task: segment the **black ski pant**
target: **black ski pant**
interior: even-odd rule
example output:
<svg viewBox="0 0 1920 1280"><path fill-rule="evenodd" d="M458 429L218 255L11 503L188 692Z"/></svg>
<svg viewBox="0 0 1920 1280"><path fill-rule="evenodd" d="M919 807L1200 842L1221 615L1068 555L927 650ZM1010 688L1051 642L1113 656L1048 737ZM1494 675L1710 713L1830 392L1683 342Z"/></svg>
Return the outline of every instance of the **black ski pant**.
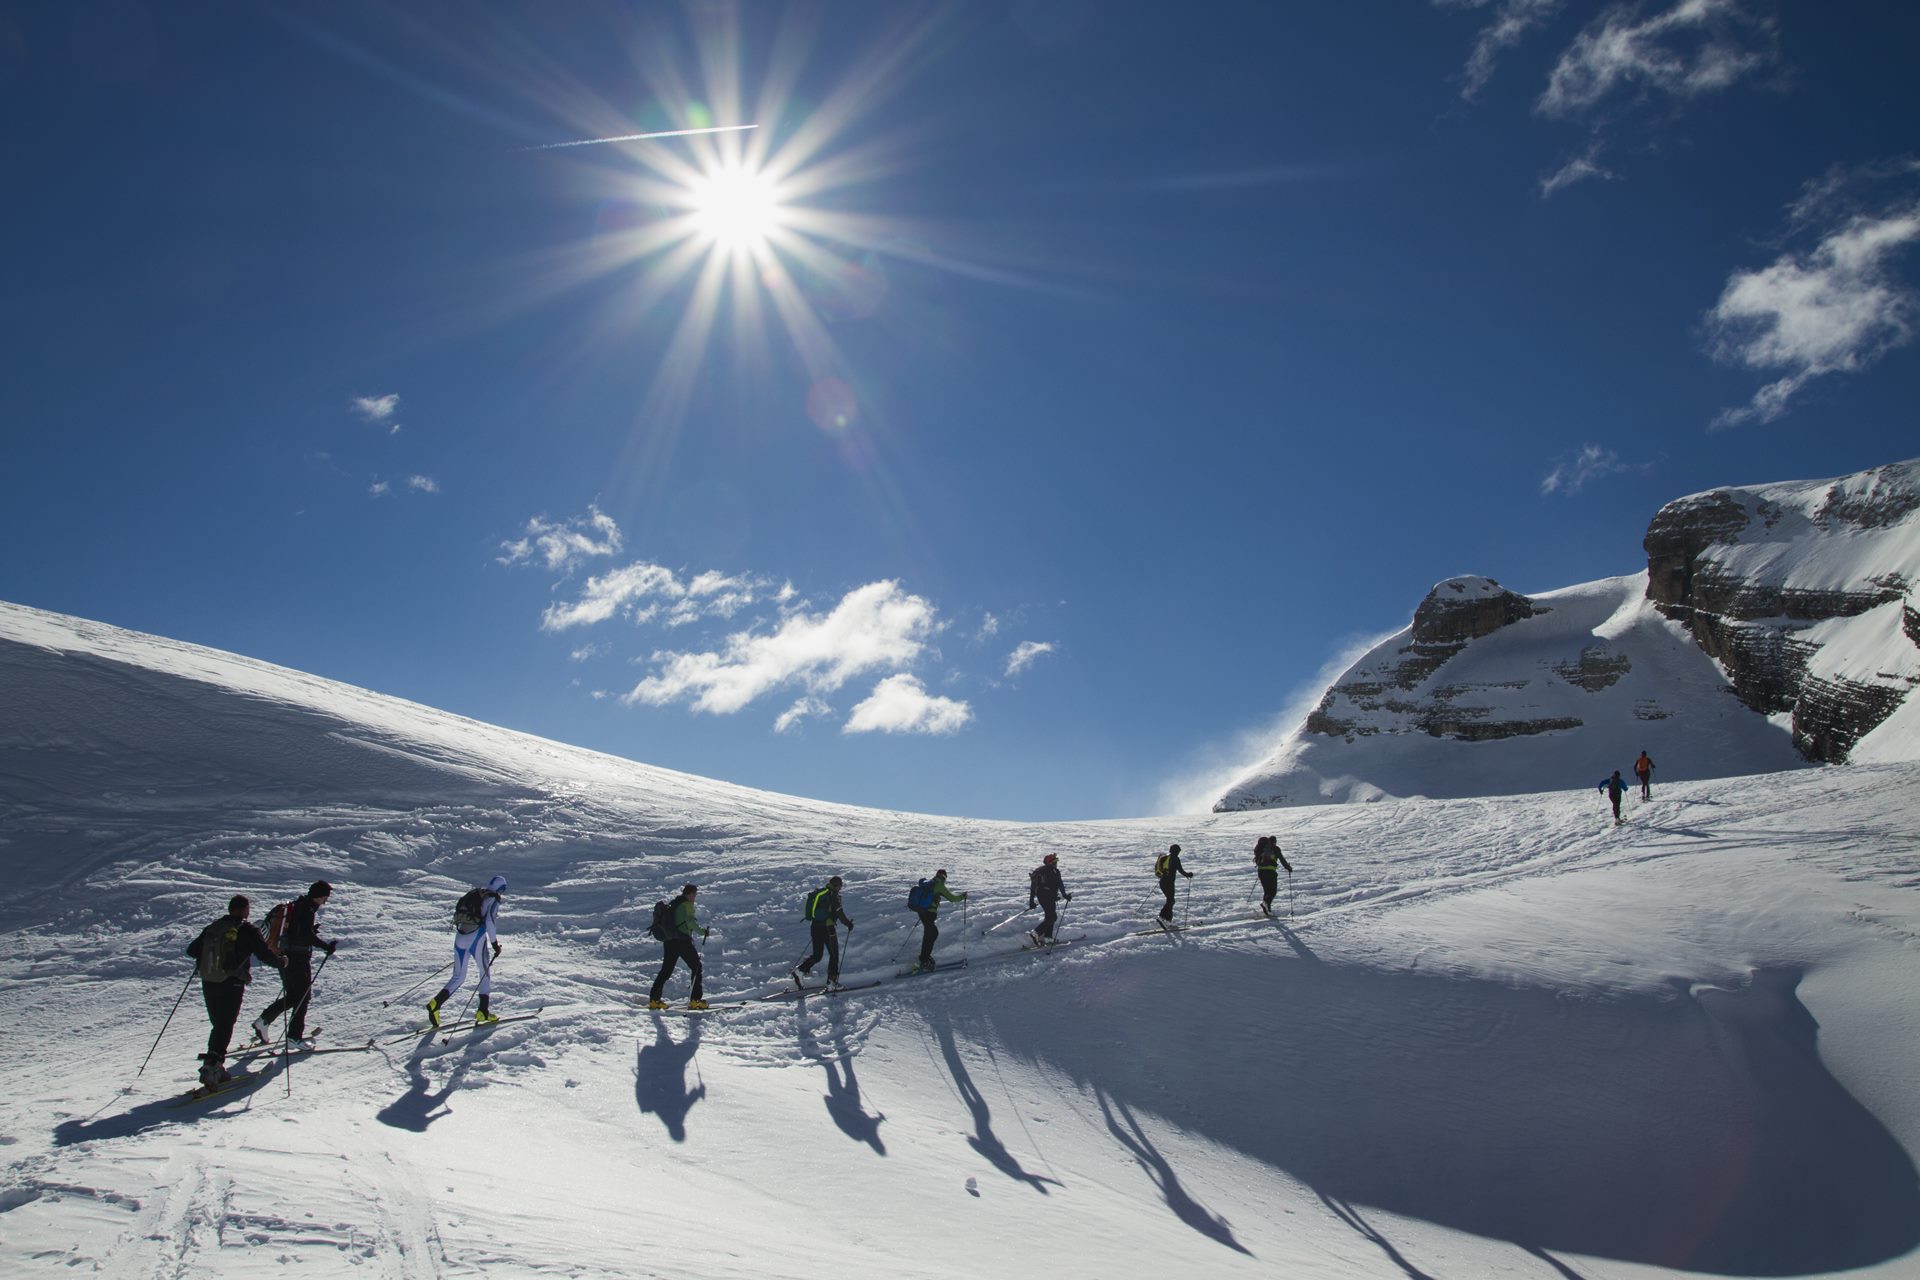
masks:
<svg viewBox="0 0 1920 1280"><path fill-rule="evenodd" d="M669 940L664 946L663 965L653 983L649 998L650 1002L660 1000L666 983L678 961L685 960L692 977L691 1000L703 999L703 967L698 951L691 937Z"/></svg>
<svg viewBox="0 0 1920 1280"><path fill-rule="evenodd" d="M283 993L262 1012L261 1018L269 1024L283 1013L289 1014L287 1037L294 1039L304 1038L306 1017L309 1008L312 985L312 965L310 952L290 949L286 953L286 963L282 971Z"/></svg>
<svg viewBox="0 0 1920 1280"><path fill-rule="evenodd" d="M1641 798L1644 800L1650 800L1650 773L1637 775L1641 788Z"/></svg>
<svg viewBox="0 0 1920 1280"><path fill-rule="evenodd" d="M1044 912L1044 919L1035 931L1041 938L1051 938L1054 933L1058 915L1055 896L1037 895L1037 899Z"/></svg>
<svg viewBox="0 0 1920 1280"><path fill-rule="evenodd" d="M932 961L934 945L939 933L936 921L936 912L931 909L923 909L916 911L922 923L923 935L919 958L920 963L925 964Z"/></svg>
<svg viewBox="0 0 1920 1280"><path fill-rule="evenodd" d="M245 985L237 982L203 983L203 994L211 1025L207 1046L203 1059L207 1065L217 1067L223 1064L228 1051L234 1027L241 1010L245 993Z"/></svg>
<svg viewBox="0 0 1920 1280"><path fill-rule="evenodd" d="M836 921L830 919L824 922L814 921L811 926L811 952L797 967L800 973L809 974L825 952L828 958L828 981L838 982L840 967L839 939Z"/></svg>
<svg viewBox="0 0 1920 1280"><path fill-rule="evenodd" d="M1608 794L1610 799L1614 818L1616 822L1621 821L1621 803L1623 791L1614 791L1610 790Z"/></svg>
<svg viewBox="0 0 1920 1280"><path fill-rule="evenodd" d="M1161 877L1159 881L1160 888L1165 898L1165 903L1159 914L1159 918L1164 921L1171 921L1174 915L1177 873L1170 873Z"/></svg>
<svg viewBox="0 0 1920 1280"><path fill-rule="evenodd" d="M1272 902L1277 893L1278 883L1278 869L1262 867L1256 869L1263 892L1262 907L1270 913Z"/></svg>

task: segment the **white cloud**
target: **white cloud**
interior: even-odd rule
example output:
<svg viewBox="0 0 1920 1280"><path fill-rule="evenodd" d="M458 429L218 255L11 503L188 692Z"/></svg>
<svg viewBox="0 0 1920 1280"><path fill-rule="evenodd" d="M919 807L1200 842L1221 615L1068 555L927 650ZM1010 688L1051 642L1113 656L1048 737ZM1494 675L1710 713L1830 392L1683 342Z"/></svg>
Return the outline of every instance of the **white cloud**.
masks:
<svg viewBox="0 0 1920 1280"><path fill-rule="evenodd" d="M544 611L541 626L543 630L556 631L602 622L619 614L632 612L632 606L652 596L681 597L685 592L671 570L655 564L641 562L589 578L578 600L569 604L552 604ZM635 621L648 621L654 615L648 612Z"/></svg>
<svg viewBox="0 0 1920 1280"><path fill-rule="evenodd" d="M400 399L398 393L375 396L350 396L350 408L369 422L388 425L389 434L398 433L400 425L394 418Z"/></svg>
<svg viewBox="0 0 1920 1280"><path fill-rule="evenodd" d="M784 735L806 718L829 714L832 708L822 700L808 696L802 696L777 718L773 726L773 732Z"/></svg>
<svg viewBox="0 0 1920 1280"><path fill-rule="evenodd" d="M1727 89L1773 62L1772 23L1749 10L1746 0L1678 0L1665 9L1644 17L1640 6L1618 5L1608 10L1581 32L1561 57L1537 106L1542 115L1564 117L1585 114L1617 90L1633 87L1654 90L1679 98L1691 98Z"/></svg>
<svg viewBox="0 0 1920 1280"><path fill-rule="evenodd" d="M1602 146L1597 138L1583 154L1569 160L1553 173L1543 178L1540 183L1540 191L1543 198L1550 197L1567 187L1588 179L1607 180L1617 180L1618 174L1598 163Z"/></svg>
<svg viewBox="0 0 1920 1280"><path fill-rule="evenodd" d="M375 480L368 486L368 493L375 498L385 496L389 493L391 486L387 481Z"/></svg>
<svg viewBox="0 0 1920 1280"><path fill-rule="evenodd" d="M416 491L432 494L440 492L440 486L436 480L428 476L416 474L409 477L407 481L408 487Z"/></svg>
<svg viewBox="0 0 1920 1280"><path fill-rule="evenodd" d="M504 553L497 561L507 565L540 562L548 569L569 572L587 559L617 554L623 546L621 533L615 521L591 505L587 514L557 523L537 517L528 520L526 537L501 544Z"/></svg>
<svg viewBox="0 0 1920 1280"><path fill-rule="evenodd" d="M1000 620L995 614L988 612L984 617L976 635L976 640L984 640L995 636L1000 628Z"/></svg>
<svg viewBox="0 0 1920 1280"><path fill-rule="evenodd" d="M967 703L927 693L918 679L902 672L888 677L876 684L869 697L854 707L841 732L849 734L867 732L945 734L956 732L972 718L971 709Z"/></svg>
<svg viewBox="0 0 1920 1280"><path fill-rule="evenodd" d="M1017 675L1031 665L1037 658L1054 650L1055 646L1049 642L1022 641L1008 657L1005 668L1005 676L1010 677Z"/></svg>
<svg viewBox="0 0 1920 1280"><path fill-rule="evenodd" d="M1470 100L1476 97L1492 77L1499 59L1504 52L1517 44L1530 32L1556 15L1563 6L1565 0L1501 0L1490 23L1480 31L1465 70L1462 96ZM1434 0L1439 7L1466 8L1486 8L1491 0Z"/></svg>
<svg viewBox="0 0 1920 1280"><path fill-rule="evenodd" d="M661 705L686 700L698 711L730 715L776 687L798 681L814 694L832 692L853 677L869 670L901 668L918 659L935 627L935 609L925 599L902 591L898 583L887 579L850 591L827 616L793 611L771 633L739 632L728 637L718 652L665 652L653 655L660 668L626 695L626 701Z"/></svg>
<svg viewBox="0 0 1920 1280"><path fill-rule="evenodd" d="M1615 450L1589 443L1585 445L1570 458L1559 462L1541 482L1540 490L1543 495L1559 492L1571 495L1578 492L1591 481L1627 472L1648 470L1650 464L1622 462Z"/></svg>
<svg viewBox="0 0 1920 1280"><path fill-rule="evenodd" d="M1889 351L1912 341L1917 294L1894 270L1901 255L1920 235L1920 203L1875 215L1852 215L1827 233L1809 253L1784 255L1760 270L1735 272L1707 318L1708 342L1714 358L1755 370L1780 371L1781 377L1759 389L1746 405L1724 411L1713 421L1717 428L1751 421L1770 422L1785 414L1793 397L1812 379L1831 373L1860 372ZM1796 205L1795 218L1803 216L1803 205Z"/></svg>
<svg viewBox="0 0 1920 1280"><path fill-rule="evenodd" d="M571 651L569 655L569 660L575 662L584 662L596 657L601 656L607 652L607 645L596 643L582 646Z"/></svg>

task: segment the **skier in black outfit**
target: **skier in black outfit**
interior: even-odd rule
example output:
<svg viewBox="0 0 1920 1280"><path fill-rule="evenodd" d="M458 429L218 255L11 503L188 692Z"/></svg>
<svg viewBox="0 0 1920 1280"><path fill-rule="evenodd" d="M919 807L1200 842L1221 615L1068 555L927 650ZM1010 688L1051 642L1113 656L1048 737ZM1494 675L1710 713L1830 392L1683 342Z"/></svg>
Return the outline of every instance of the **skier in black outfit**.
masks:
<svg viewBox="0 0 1920 1280"><path fill-rule="evenodd" d="M1165 897L1165 904L1158 914L1162 922L1171 922L1174 912L1176 875L1183 875L1188 879L1192 879L1192 873L1185 871L1180 859L1181 846L1176 843L1169 845L1168 853L1156 859L1155 872L1159 880L1160 887Z"/></svg>
<svg viewBox="0 0 1920 1280"><path fill-rule="evenodd" d="M803 977L810 973L825 952L828 959L828 986L837 986L839 982L840 960L838 924L844 922L850 934L855 924L844 912L841 897L842 877L834 874L825 885L807 896L805 910L811 933L811 953L792 970L797 984L804 986Z"/></svg>
<svg viewBox="0 0 1920 1280"><path fill-rule="evenodd" d="M184 953L196 960L211 1027L199 1077L203 1086L213 1087L231 1078L224 1065L235 1022L239 1016L250 975L251 958L279 967L285 963L255 926L247 922L251 904L244 895L235 895L230 901L227 914L209 924L187 946Z"/></svg>
<svg viewBox="0 0 1920 1280"><path fill-rule="evenodd" d="M1290 875L1293 870L1279 847L1276 837L1270 835L1257 838L1253 858L1263 893L1262 908L1263 913L1270 916L1272 902L1277 892L1279 868L1284 868Z"/></svg>
<svg viewBox="0 0 1920 1280"><path fill-rule="evenodd" d="M287 1039L289 1048L306 1048L305 1024L310 1005L312 977L312 953L317 948L332 956L338 942L321 938L317 930L317 913L329 900L332 888L328 881L315 881L307 892L288 905L279 941L285 963L282 969L283 994L265 1009L251 1024L256 1040L262 1042L268 1041L270 1024L283 1012L288 1014Z"/></svg>
<svg viewBox="0 0 1920 1280"><path fill-rule="evenodd" d="M1029 911L1038 903L1046 912L1042 922L1031 934L1037 946L1052 942L1057 919L1056 900L1062 898L1070 902L1072 896L1065 891L1063 881L1057 866L1057 855L1049 854L1044 857L1042 865L1030 873L1030 892Z"/></svg>

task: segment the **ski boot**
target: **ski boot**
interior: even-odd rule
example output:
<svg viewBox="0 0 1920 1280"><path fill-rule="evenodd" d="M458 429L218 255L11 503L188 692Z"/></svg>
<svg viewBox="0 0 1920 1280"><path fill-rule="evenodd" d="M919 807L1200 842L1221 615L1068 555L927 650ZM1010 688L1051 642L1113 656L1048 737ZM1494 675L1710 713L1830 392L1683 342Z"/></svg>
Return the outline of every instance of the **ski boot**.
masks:
<svg viewBox="0 0 1920 1280"><path fill-rule="evenodd" d="M668 1004L662 999L654 998L656 999L650 999L646 1007L650 1010L663 1010L669 1008Z"/></svg>
<svg viewBox="0 0 1920 1280"><path fill-rule="evenodd" d="M709 1009L709 1004L703 999L691 999L687 1007L689 1011L704 1011Z"/></svg>
<svg viewBox="0 0 1920 1280"><path fill-rule="evenodd" d="M490 996L482 995L479 999L475 1020L477 1025L483 1025L499 1021L499 1016L490 1010Z"/></svg>
<svg viewBox="0 0 1920 1280"><path fill-rule="evenodd" d="M289 1036L285 1043L287 1052L308 1052L316 1048L316 1040L311 1036L295 1037Z"/></svg>
<svg viewBox="0 0 1920 1280"><path fill-rule="evenodd" d="M429 1001L426 1007L429 1020L432 1027L437 1028L441 1025L439 1011L444 1001L449 997L449 993L444 988Z"/></svg>
<svg viewBox="0 0 1920 1280"><path fill-rule="evenodd" d="M269 1039L269 1024L264 1016L255 1018L250 1025L254 1036L255 1043L265 1044Z"/></svg>
<svg viewBox="0 0 1920 1280"><path fill-rule="evenodd" d="M198 1075L199 1083L203 1088L212 1089L218 1086L220 1082L220 1068L210 1065L204 1065L199 1070Z"/></svg>

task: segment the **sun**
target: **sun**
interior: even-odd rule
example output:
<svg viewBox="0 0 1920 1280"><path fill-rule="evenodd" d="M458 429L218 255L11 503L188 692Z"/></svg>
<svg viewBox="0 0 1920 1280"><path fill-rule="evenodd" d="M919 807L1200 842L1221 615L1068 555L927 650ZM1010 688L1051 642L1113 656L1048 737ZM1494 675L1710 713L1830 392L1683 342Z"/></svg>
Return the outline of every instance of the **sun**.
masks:
<svg viewBox="0 0 1920 1280"><path fill-rule="evenodd" d="M689 194L695 227L699 236L717 248L735 252L758 252L781 227L783 211L778 186L768 174L739 162L719 164L698 176L690 185Z"/></svg>

